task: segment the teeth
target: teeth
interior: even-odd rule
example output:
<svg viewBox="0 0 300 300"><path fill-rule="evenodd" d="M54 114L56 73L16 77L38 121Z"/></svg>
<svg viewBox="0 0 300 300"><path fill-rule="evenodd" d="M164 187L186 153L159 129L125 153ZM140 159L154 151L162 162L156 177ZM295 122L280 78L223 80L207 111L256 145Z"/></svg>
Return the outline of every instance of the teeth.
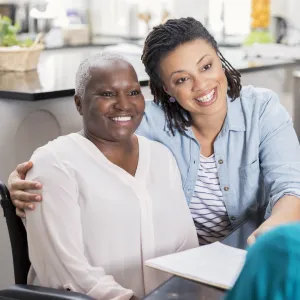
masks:
<svg viewBox="0 0 300 300"><path fill-rule="evenodd" d="M210 93L202 97L196 98L197 101L203 102L207 102L211 100L212 100L213 97L215 93L215 90L212 90Z"/></svg>
<svg viewBox="0 0 300 300"><path fill-rule="evenodd" d="M124 116L122 117L118 117L110 118L114 121L121 122L129 121L133 118L129 116Z"/></svg>

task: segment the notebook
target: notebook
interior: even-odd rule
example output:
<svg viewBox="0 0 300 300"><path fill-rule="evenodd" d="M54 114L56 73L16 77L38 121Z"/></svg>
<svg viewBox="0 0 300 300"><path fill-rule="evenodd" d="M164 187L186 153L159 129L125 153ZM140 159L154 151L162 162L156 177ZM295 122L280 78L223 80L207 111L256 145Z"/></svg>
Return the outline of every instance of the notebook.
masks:
<svg viewBox="0 0 300 300"><path fill-rule="evenodd" d="M224 289L230 289L234 284L244 264L247 251L225 245L219 242L216 242L211 244L188 250L148 260L145 262L146 266L170 273L182 277Z"/></svg>

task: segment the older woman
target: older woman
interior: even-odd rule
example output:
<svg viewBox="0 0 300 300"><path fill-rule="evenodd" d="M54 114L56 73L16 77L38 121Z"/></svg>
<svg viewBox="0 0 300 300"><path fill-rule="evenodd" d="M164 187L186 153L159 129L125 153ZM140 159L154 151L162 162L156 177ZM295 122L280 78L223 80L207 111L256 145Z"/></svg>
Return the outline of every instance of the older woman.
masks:
<svg viewBox="0 0 300 300"><path fill-rule="evenodd" d="M247 216L249 212L256 212L257 208L267 206L266 217L270 217L249 237L249 243L253 242L258 234L280 224L300 219L300 146L290 117L282 106L276 94L269 90L249 86L241 87L240 75L221 54L214 39L201 23L192 18L173 19L154 28L146 39L142 59L150 79L150 88L155 100L147 105L144 118L138 130L139 134L165 145L171 150L179 166L184 191L198 234L200 245L223 238L233 228L237 227ZM36 195L21 191L26 187L34 188L37 183L19 180L31 165L27 164L13 173L10 179L10 189L16 206L23 208L33 204Z"/></svg>
<svg viewBox="0 0 300 300"><path fill-rule="evenodd" d="M26 179L38 181L44 186L41 192L44 201L37 205L35 211L26 211L26 225L28 240L30 261L41 285L56 288L62 288L84 293L96 299L130 299L133 295L140 297L152 290L165 280L168 275L145 268L143 262L147 259L172 253L197 246L196 232L183 193L180 175L175 159L171 153L165 146L134 134L142 119L145 103L135 71L130 64L117 56L97 55L87 59L80 65L76 77L76 89L75 102L78 111L83 118L83 132L60 137L35 151L31 159L35 166L27 175Z"/></svg>

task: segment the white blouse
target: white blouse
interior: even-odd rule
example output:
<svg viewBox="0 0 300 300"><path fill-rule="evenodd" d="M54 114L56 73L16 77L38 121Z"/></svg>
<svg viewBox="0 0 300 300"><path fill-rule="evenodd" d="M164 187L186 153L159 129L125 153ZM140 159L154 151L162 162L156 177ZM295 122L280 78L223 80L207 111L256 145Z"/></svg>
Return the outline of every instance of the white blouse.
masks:
<svg viewBox="0 0 300 300"><path fill-rule="evenodd" d="M68 289L86 294L97 299L130 299L133 294L140 297L148 293L171 276L144 266L144 260L192 248L198 246L195 228L183 193L180 175L175 159L171 153L165 146L139 136L139 159L136 173L134 177L107 159L91 141L76 133L59 138L36 150L31 159L35 165L25 179L40 181L43 186L42 192L43 201L37 204L35 211L26 211L26 225L30 259L39 282L43 286Z"/></svg>

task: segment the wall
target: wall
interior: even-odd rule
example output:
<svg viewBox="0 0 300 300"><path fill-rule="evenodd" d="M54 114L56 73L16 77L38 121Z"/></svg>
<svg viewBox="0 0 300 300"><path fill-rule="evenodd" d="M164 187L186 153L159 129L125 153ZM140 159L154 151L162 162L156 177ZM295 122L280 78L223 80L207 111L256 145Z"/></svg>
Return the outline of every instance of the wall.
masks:
<svg viewBox="0 0 300 300"><path fill-rule="evenodd" d="M205 24L208 24L209 8L209 0L190 0L186 1L182 0L173 0L173 13L174 17L193 17Z"/></svg>
<svg viewBox="0 0 300 300"><path fill-rule="evenodd" d="M109 3L105 0L91 0L90 7L92 7L91 14L92 25L94 34L114 34L121 35L119 34L130 35L130 29L128 25L130 22L130 18L134 18L133 14L133 10L135 10L135 14L149 12L151 15L150 28L162 22L164 11L168 12L170 17L184 17L191 16L196 18L203 22L207 19L208 13L208 4L209 0L154 0L150 1L144 0L137 1L131 0L111 0ZM148 29L145 23L137 18L134 21L138 28L135 33L140 36L146 36Z"/></svg>
<svg viewBox="0 0 300 300"><path fill-rule="evenodd" d="M94 34L101 34L142 36L143 37L149 32L145 22L139 19L137 15L139 13L151 13L150 27L151 27L160 23L162 19L164 10L166 10L172 14L173 0L154 0L150 1L144 0L136 1L138 0L110 0L109 2L105 0L90 0L90 7L92 8L90 13L92 26ZM133 22L136 28L133 35L132 25L130 26Z"/></svg>

